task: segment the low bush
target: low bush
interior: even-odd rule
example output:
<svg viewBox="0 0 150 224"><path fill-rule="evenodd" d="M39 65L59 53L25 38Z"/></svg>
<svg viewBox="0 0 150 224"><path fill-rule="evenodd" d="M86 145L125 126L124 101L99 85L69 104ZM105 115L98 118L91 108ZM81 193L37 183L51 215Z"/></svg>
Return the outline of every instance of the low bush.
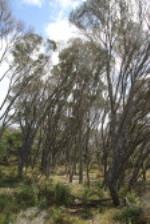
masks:
<svg viewBox="0 0 150 224"><path fill-rule="evenodd" d="M40 189L39 198L40 203L42 203L42 206L46 206L53 205L53 204L58 205L69 206L73 201L73 197L72 195L69 187L65 185L56 183L58 184L49 183Z"/></svg>
<svg viewBox="0 0 150 224"><path fill-rule="evenodd" d="M104 197L104 193L103 184L99 181L100 182L96 182L95 187L95 193L98 197L98 199L100 199Z"/></svg>
<svg viewBox="0 0 150 224"><path fill-rule="evenodd" d="M38 207L41 209L46 209L48 206L48 202L46 197L44 196L40 198L38 203Z"/></svg>
<svg viewBox="0 0 150 224"><path fill-rule="evenodd" d="M90 209L85 207L82 211L81 213L81 217L86 220L86 219L90 219L94 216L93 215Z"/></svg>
<svg viewBox="0 0 150 224"><path fill-rule="evenodd" d="M63 221L63 214L61 209L59 208L53 208L50 210L50 214L52 222L54 222L56 224L62 223Z"/></svg>
<svg viewBox="0 0 150 224"><path fill-rule="evenodd" d="M143 212L142 214L142 209L138 207L127 207L129 208L125 208L119 213L114 216L114 220L118 221L122 224L141 224L142 216Z"/></svg>
<svg viewBox="0 0 150 224"><path fill-rule="evenodd" d="M65 209L66 208L61 207L57 208L59 207L54 207L50 209L49 217L48 222L50 224L86 224L87 222L87 220L84 220L85 218L86 217L82 218L84 217L80 218L82 217L73 216L67 213ZM85 211L88 213L89 215L89 211Z"/></svg>
<svg viewBox="0 0 150 224"><path fill-rule="evenodd" d="M0 215L0 224L8 224L15 223L15 219L14 215L9 212L4 213L1 217Z"/></svg>
<svg viewBox="0 0 150 224"><path fill-rule="evenodd" d="M84 204L88 203L88 202L92 196L93 192L91 188L87 187L85 187L82 194L82 200Z"/></svg>
<svg viewBox="0 0 150 224"><path fill-rule="evenodd" d="M6 213L11 211L13 212L17 212L19 209L19 205L17 203L15 198L10 195L5 194L1 194L0 197L0 212Z"/></svg>
<svg viewBox="0 0 150 224"><path fill-rule="evenodd" d="M17 203L18 203L24 208L33 206L37 205L38 201L38 196L39 192L37 186L35 185L29 185L24 184L20 185L18 193L16 193L16 197Z"/></svg>
<svg viewBox="0 0 150 224"><path fill-rule="evenodd" d="M54 187L54 200L56 204L57 205L61 205L68 206L72 203L73 199L72 195L71 194L70 189L69 187L62 184L56 184Z"/></svg>
<svg viewBox="0 0 150 224"><path fill-rule="evenodd" d="M84 203L85 201L85 205L89 200L94 200L92 199L97 200L103 198L104 194L104 192L100 183L96 183L94 186L90 186L90 187L85 186L82 194L82 199Z"/></svg>
<svg viewBox="0 0 150 224"><path fill-rule="evenodd" d="M131 205L135 206L139 206L140 204L140 199L138 195L134 192L128 192L126 195L126 202Z"/></svg>
<svg viewBox="0 0 150 224"><path fill-rule="evenodd" d="M4 211L7 207L8 209L8 207L10 204L12 200L10 196L8 195L0 195L0 212Z"/></svg>

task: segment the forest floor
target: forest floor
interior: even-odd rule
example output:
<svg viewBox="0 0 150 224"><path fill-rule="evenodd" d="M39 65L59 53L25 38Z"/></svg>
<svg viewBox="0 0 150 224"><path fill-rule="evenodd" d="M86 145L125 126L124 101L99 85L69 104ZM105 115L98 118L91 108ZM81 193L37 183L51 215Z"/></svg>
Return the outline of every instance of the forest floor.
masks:
<svg viewBox="0 0 150 224"><path fill-rule="evenodd" d="M114 208L110 199L109 193L101 189L99 185L100 179L98 171L94 169L91 173L91 186L87 187L86 183L82 184L78 184L78 176L74 176L73 183L68 183L68 179L59 168L56 173L51 176L50 180L45 180L45 178L35 173L32 176L31 173L27 173L27 179L21 180L15 178L16 167L12 168L0 167L0 224L119 224L125 223L114 219L114 218L123 212L124 208ZM136 202L142 208L145 219L148 222L134 223L137 224L141 224L143 223L150 224L150 175L148 175L148 182L143 185L138 196L134 193L129 197L132 198L132 203ZM46 184L48 187L47 191L43 193L45 197L42 196L39 201L36 196L40 194L37 188L37 179L41 190ZM55 201L49 204L45 203L45 198L51 200L55 194ZM70 195L74 197L74 203L67 205ZM50 189L53 188L53 191Z"/></svg>

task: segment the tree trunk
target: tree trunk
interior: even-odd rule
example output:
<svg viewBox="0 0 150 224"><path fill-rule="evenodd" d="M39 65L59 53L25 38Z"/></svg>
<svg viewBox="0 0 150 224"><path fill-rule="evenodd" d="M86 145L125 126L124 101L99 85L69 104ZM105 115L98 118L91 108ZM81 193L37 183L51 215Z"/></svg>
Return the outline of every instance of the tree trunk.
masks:
<svg viewBox="0 0 150 224"><path fill-rule="evenodd" d="M108 185L110 193L114 206L119 206L120 204L119 195L118 194L118 190L116 184L112 183L109 183L109 187Z"/></svg>
<svg viewBox="0 0 150 224"><path fill-rule="evenodd" d="M119 163L116 161L114 161L114 162L108 173L107 182L110 193L114 206L119 206L120 204L120 202L118 192L118 183L120 171L119 167ZM118 163L118 167L117 165Z"/></svg>
<svg viewBox="0 0 150 224"><path fill-rule="evenodd" d="M83 182L83 162L82 155L80 155L79 168L79 184L82 184Z"/></svg>
<svg viewBox="0 0 150 224"><path fill-rule="evenodd" d="M51 156L50 153L50 149L49 151L46 147L43 151L41 165L41 169L43 173L46 177L49 177L50 176L51 164L50 165L51 161L51 157L50 159Z"/></svg>
<svg viewBox="0 0 150 224"><path fill-rule="evenodd" d="M24 169L27 164L29 154L28 156L28 154L30 146L31 145L26 142L25 141L20 150L19 156L18 171L18 177L21 178L23 177L24 173Z"/></svg>
<svg viewBox="0 0 150 224"><path fill-rule="evenodd" d="M89 168L89 163L87 163L86 166L86 175L87 181L87 185L90 186L90 181Z"/></svg>

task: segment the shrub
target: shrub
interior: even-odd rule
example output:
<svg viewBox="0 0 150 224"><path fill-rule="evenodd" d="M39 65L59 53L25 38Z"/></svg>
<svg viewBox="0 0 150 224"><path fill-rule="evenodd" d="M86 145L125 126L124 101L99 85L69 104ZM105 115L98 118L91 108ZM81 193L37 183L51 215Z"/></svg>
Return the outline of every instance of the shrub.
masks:
<svg viewBox="0 0 150 224"><path fill-rule="evenodd" d="M69 187L59 183L55 184L50 183L48 184L47 184L43 187L40 189L39 198L41 200L39 200L42 205L40 206L44 206L47 207L47 206L55 204L56 205L60 205L69 206L73 201L73 196L71 194L70 189Z"/></svg>
<svg viewBox="0 0 150 224"><path fill-rule="evenodd" d="M5 212L7 213L9 211L17 212L19 210L19 206L18 206L16 201L15 198L10 195L5 194L1 194L0 197L0 212Z"/></svg>
<svg viewBox="0 0 150 224"><path fill-rule="evenodd" d="M4 214L3 222L1 223L5 224L9 224L14 223L14 219L13 215L9 212L5 213L7 214Z"/></svg>
<svg viewBox="0 0 150 224"><path fill-rule="evenodd" d="M9 204L10 206L11 200L11 199L9 195L0 195L0 212L4 211L7 207L8 209Z"/></svg>
<svg viewBox="0 0 150 224"><path fill-rule="evenodd" d="M59 207L60 208L54 207L50 210L50 220L49 220L51 224L76 224L79 222L76 222L77 220L65 213L64 209Z"/></svg>
<svg viewBox="0 0 150 224"><path fill-rule="evenodd" d="M52 208L51 211L51 217L52 221L56 224L62 224L63 222L63 214L61 209L59 208Z"/></svg>
<svg viewBox="0 0 150 224"><path fill-rule="evenodd" d="M16 195L17 202L20 203L21 206L23 207L27 207L36 205L38 202L38 188L34 185L30 185L22 184L20 187L19 191Z"/></svg>
<svg viewBox="0 0 150 224"><path fill-rule="evenodd" d="M70 189L69 187L62 184L56 184L54 188L54 199L56 204L59 205L63 205L68 206L72 203L73 199L72 195L71 194Z"/></svg>
<svg viewBox="0 0 150 224"><path fill-rule="evenodd" d="M140 199L136 193L134 192L128 192L126 195L126 197L127 203L132 204L134 206L139 206L140 204Z"/></svg>
<svg viewBox="0 0 150 224"><path fill-rule="evenodd" d="M51 183L47 183L43 185L40 185L39 188L39 200L40 202L43 201L43 204L45 199L45 204L50 205L53 203L54 203L54 187L52 183L50 182Z"/></svg>
<svg viewBox="0 0 150 224"><path fill-rule="evenodd" d="M82 199L84 204L88 203L88 201L90 200L90 196L91 197L93 192L92 192L91 188L87 187L85 187L82 195Z"/></svg>
<svg viewBox="0 0 150 224"><path fill-rule="evenodd" d="M41 197L39 201L38 206L40 209L46 209L48 207L48 203L46 197L44 196L42 197Z"/></svg>
<svg viewBox="0 0 150 224"><path fill-rule="evenodd" d="M100 182L96 182L95 188L95 192L99 199L103 198L104 196L103 184L99 181Z"/></svg>
<svg viewBox="0 0 150 224"><path fill-rule="evenodd" d="M104 196L104 192L101 185L98 183L97 183L93 186L89 187L85 186L84 189L83 193L82 194L82 199L85 203L86 204L89 200L96 199L100 199Z"/></svg>
<svg viewBox="0 0 150 224"><path fill-rule="evenodd" d="M85 208L82 210L81 217L84 219L90 219L94 216L93 215L90 209L89 208Z"/></svg>
<svg viewBox="0 0 150 224"><path fill-rule="evenodd" d="M138 207L127 207L129 208L124 208L121 213L118 214L114 216L114 220L119 221L123 224L141 224L141 220L140 222L142 215L142 209Z"/></svg>

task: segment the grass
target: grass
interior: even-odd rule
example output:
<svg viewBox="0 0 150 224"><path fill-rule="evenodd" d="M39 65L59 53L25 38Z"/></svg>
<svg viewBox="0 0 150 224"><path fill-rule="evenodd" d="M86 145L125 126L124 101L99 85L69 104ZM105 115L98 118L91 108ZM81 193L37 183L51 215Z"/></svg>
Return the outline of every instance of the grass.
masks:
<svg viewBox="0 0 150 224"><path fill-rule="evenodd" d="M125 190L122 191L122 195L127 197L128 201L134 206L130 209L124 208L113 208L111 204L106 205L106 207L101 205L97 206L99 208L89 208L86 203L91 200L98 200L104 198L108 198L109 196L108 192L103 190L102 187L101 182L96 180L91 182L90 188L85 184L79 184L76 182L69 184L67 178L64 174L63 169L58 169L57 173L53 174L50 179L46 179L42 176L37 176L39 175L37 171L31 174L31 170L26 170L27 177L21 180L15 177L16 171L15 166L11 171L9 166L5 170L1 170L0 175L0 224L6 224L11 222L13 224L16 217L21 210L25 210L30 207L36 207L47 212L48 216L47 224L87 224L91 223L98 224L121 224L125 223L123 219L128 219L134 223L134 217L141 217L137 215L141 212L135 210L134 207L140 204L139 196L135 192L127 193L126 194ZM76 198L80 199L83 203L83 207L72 207L72 203ZM98 171L93 168L91 175L94 179L98 175ZM118 217L116 219L113 217Z"/></svg>

